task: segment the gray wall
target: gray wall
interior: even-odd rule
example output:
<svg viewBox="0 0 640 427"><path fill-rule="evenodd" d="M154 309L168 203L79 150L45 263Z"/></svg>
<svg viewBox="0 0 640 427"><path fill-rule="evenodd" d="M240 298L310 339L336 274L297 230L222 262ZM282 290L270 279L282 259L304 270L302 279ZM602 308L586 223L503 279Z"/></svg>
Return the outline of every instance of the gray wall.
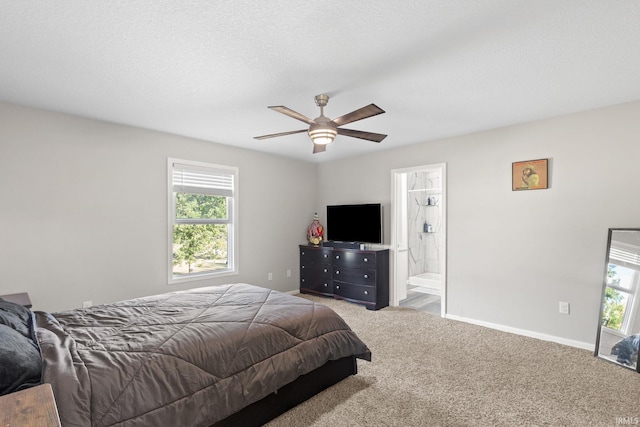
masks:
<svg viewBox="0 0 640 427"><path fill-rule="evenodd" d="M203 285L244 281L283 291L298 288L298 244L304 242L306 229L316 211L323 215L326 204L380 202L385 205L385 240L390 243L390 169L447 162L448 202L448 312L452 315L592 344L595 338L608 227L640 227L640 184L636 176L640 154L640 101L456 138L425 143L346 160L317 165L191 139L0 103L0 294L29 291L36 309L52 311L77 307L85 300L101 303ZM166 157L233 165L240 167L240 275L212 281L174 286L167 285ZM510 189L511 162L550 157L551 189L512 193ZM571 315L558 314L558 301L571 302ZM267 272L273 272L274 281L267 281ZM292 269L292 277L285 278L285 270Z"/></svg>
<svg viewBox="0 0 640 427"><path fill-rule="evenodd" d="M567 116L418 145L321 165L318 171L319 195L316 206L320 213L327 204L355 202L382 202L386 209L385 238L388 245L390 236L390 173L392 169L447 162L448 212L448 313L455 316L590 344L594 344L600 299L608 227L640 227L640 181L637 176L640 159L640 101ZM512 162L549 157L551 189L513 192L510 181ZM561 315L558 311L559 300L571 303L571 315Z"/></svg>
<svg viewBox="0 0 640 427"><path fill-rule="evenodd" d="M192 287L235 282L248 282L278 290L289 291L298 288L298 244L304 242L307 228L313 217L315 201L311 190L316 180L316 165L247 150L150 131L0 103L0 272L0 294L29 291L35 310L55 311L79 307L85 299L97 304ZM167 157L239 166L240 243L239 275L181 285L167 285L168 242L167 231ZM273 281L267 281L269 271L273 273ZM292 270L292 277L286 277L286 269Z"/></svg>

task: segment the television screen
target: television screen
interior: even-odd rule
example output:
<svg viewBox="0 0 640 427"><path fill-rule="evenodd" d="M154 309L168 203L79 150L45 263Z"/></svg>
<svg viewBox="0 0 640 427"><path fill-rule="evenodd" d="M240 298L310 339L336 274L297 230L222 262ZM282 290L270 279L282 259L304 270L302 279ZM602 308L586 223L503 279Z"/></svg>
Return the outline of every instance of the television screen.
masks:
<svg viewBox="0 0 640 427"><path fill-rule="evenodd" d="M382 208L381 204L355 204L353 205L341 205L327 206L327 240L331 241L346 242L373 243L383 243L382 238Z"/></svg>

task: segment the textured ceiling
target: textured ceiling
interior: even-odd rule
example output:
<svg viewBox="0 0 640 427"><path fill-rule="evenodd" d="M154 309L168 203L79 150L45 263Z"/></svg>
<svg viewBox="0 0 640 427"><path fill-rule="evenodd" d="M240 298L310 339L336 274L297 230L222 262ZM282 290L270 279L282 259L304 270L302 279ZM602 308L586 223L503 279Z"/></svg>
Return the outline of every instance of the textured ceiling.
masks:
<svg viewBox="0 0 640 427"><path fill-rule="evenodd" d="M144 1L128 0L26 1L0 0L0 101L36 107L239 146L316 162L336 159L640 99L640 0L380 0L356 1L334 0L303 2L295 0L245 1ZM373 102L387 112L344 127L390 135L381 144L340 136L322 153L312 155L312 144L305 133L258 141L254 136L306 128L303 123L265 108L270 105L284 105L312 118L320 114L313 97L324 92L332 97L324 113L331 119Z"/></svg>

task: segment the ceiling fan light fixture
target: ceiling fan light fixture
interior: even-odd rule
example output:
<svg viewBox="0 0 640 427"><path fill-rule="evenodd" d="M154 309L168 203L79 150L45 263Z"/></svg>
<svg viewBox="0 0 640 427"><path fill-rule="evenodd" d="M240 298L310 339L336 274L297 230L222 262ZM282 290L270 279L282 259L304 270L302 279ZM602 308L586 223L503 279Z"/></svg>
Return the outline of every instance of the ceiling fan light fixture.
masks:
<svg viewBox="0 0 640 427"><path fill-rule="evenodd" d="M317 145L327 145L331 143L337 135L337 131L336 126L332 124L330 120L322 114L322 106L321 109L321 115L315 119L313 124L309 127L308 134L313 143Z"/></svg>
<svg viewBox="0 0 640 427"><path fill-rule="evenodd" d="M253 138L260 140L276 137L301 133L306 131L313 143L313 154L325 151L327 145L333 142L338 133L345 136L376 142L380 142L388 135L350 129L340 128L340 126L384 113L385 111L374 104L370 104L366 106L339 117L332 120L324 116L324 108L329 100L329 96L325 94L315 96L316 105L320 108L320 116L314 119L312 119L289 108L284 106L269 106L270 109L310 125L307 130L304 129L260 136Z"/></svg>
<svg viewBox="0 0 640 427"><path fill-rule="evenodd" d="M327 145L332 143L338 132L334 128L321 126L315 127L312 126L309 130L308 134L314 144L321 145Z"/></svg>

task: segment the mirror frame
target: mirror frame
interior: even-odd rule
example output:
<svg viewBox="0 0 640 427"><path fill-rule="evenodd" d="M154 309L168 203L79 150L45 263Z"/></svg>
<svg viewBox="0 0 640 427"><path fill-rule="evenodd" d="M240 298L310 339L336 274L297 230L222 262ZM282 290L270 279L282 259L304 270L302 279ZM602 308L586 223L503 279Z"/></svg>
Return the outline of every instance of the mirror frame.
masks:
<svg viewBox="0 0 640 427"><path fill-rule="evenodd" d="M598 319L598 323L596 339L594 352L594 356L601 359L640 373L640 360L636 361L636 364L635 368L612 360L608 358L600 356L599 352L602 329L602 319L604 311L604 302L606 294L608 274L608 268L610 261L610 252L613 233L617 231L635 231L640 233L640 228L608 228L608 235L604 268L603 280ZM637 315L640 316L640 311Z"/></svg>

